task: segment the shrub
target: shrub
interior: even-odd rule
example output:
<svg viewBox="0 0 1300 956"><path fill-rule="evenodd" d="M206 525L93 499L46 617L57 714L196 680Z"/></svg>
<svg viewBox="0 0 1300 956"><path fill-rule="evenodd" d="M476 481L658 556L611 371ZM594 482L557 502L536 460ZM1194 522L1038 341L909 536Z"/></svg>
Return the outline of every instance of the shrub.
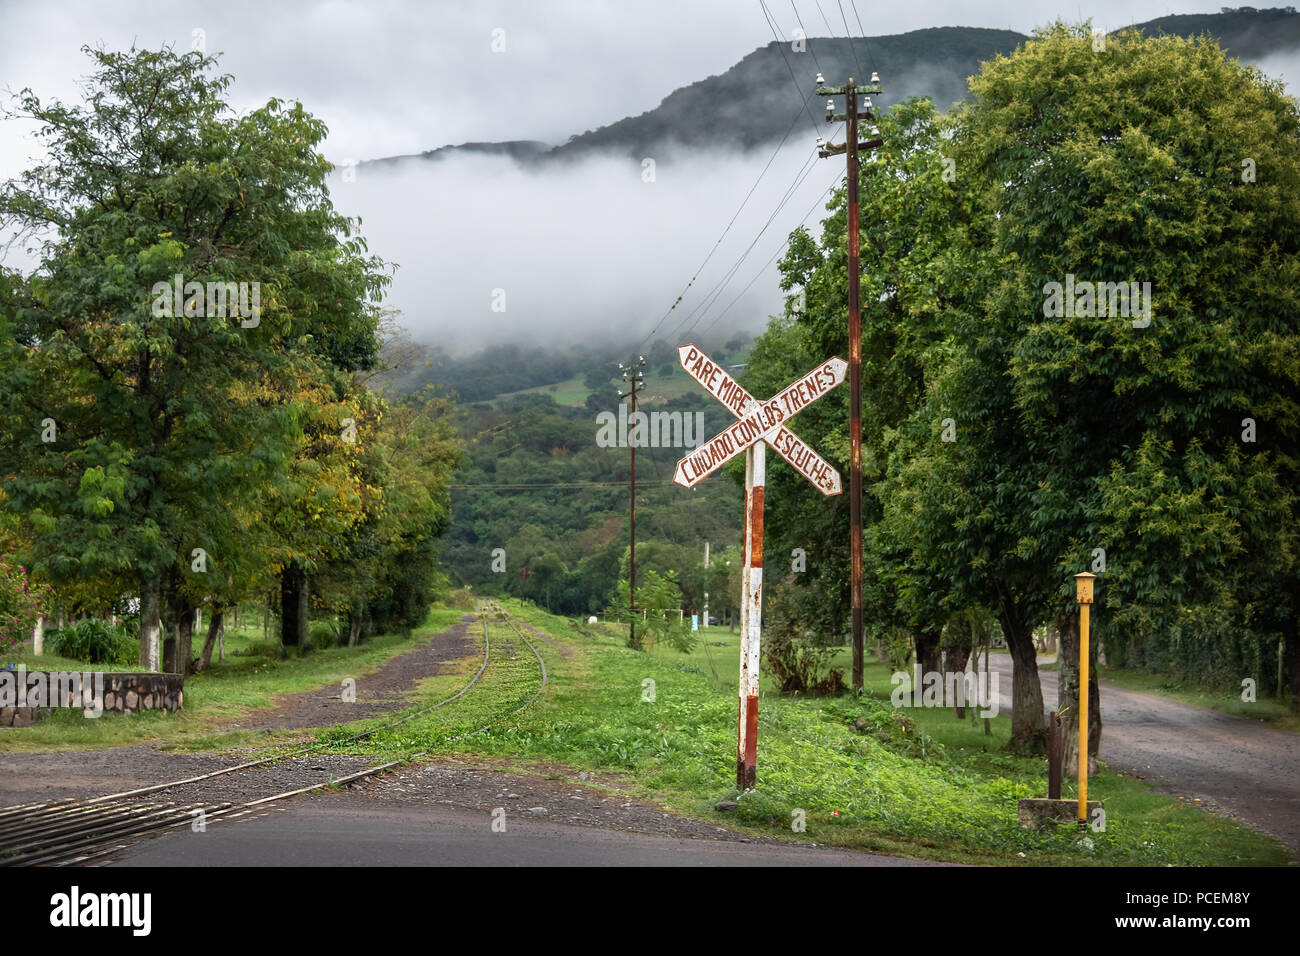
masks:
<svg viewBox="0 0 1300 956"><path fill-rule="evenodd" d="M277 661L282 659L286 656L278 640L253 641L243 648L230 651L230 657L251 657Z"/></svg>
<svg viewBox="0 0 1300 956"><path fill-rule="evenodd" d="M791 574L784 579L774 580L767 586L764 641L762 647L766 670L777 682L783 694L809 694L815 696L837 696L844 687L843 672L830 664L839 650L837 615L827 609L833 606L819 585L798 583Z"/></svg>
<svg viewBox="0 0 1300 956"><path fill-rule="evenodd" d="M315 649L322 650L336 646L340 639L336 620L320 620L309 622L309 642Z"/></svg>
<svg viewBox="0 0 1300 956"><path fill-rule="evenodd" d="M55 631L49 637L49 645L61 656L94 664L129 666L138 660L139 651L137 639L133 637L128 626L124 624L112 624L100 620L88 619L73 623Z"/></svg>
<svg viewBox="0 0 1300 956"><path fill-rule="evenodd" d="M449 608L464 610L473 610L476 605L475 596L469 588L459 588L449 592L442 598L442 602Z"/></svg>
<svg viewBox="0 0 1300 956"><path fill-rule="evenodd" d="M0 562L0 652L28 638L31 634L40 613L40 603L50 592L49 586L33 586L29 580L25 568Z"/></svg>

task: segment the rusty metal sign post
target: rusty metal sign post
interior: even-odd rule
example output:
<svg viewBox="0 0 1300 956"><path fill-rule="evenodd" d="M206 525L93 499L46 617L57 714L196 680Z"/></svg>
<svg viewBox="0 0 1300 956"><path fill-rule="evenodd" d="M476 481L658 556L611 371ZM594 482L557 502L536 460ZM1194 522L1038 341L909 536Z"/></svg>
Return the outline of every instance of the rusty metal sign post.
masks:
<svg viewBox="0 0 1300 956"><path fill-rule="evenodd" d="M683 345L678 350L681 367L735 415L737 421L678 461L673 480L684 487L692 487L743 452L746 456L744 556L742 565L741 632L737 761L737 787L742 790L753 789L756 783L757 723L760 667L765 453L768 445L826 496L842 493L840 473L788 429L784 422L846 380L848 364L838 357L830 359L766 401L755 399L695 345Z"/></svg>

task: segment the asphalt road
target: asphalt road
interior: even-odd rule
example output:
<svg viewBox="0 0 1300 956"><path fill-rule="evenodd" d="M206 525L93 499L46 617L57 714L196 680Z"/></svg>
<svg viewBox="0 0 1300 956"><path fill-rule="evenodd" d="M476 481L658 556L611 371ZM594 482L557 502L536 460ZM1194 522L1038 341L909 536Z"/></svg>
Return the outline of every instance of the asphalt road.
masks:
<svg viewBox="0 0 1300 956"><path fill-rule="evenodd" d="M506 817L505 832L493 832L491 815L454 807L373 808L357 795L344 793L291 802L254 820L210 826L204 833L180 832L144 842L129 848L112 866L327 866L829 866L833 867L935 865L893 857L819 847L664 837L549 822L543 819Z"/></svg>
<svg viewBox="0 0 1300 956"><path fill-rule="evenodd" d="M1140 692L1125 690L1103 680L1100 685L1102 732L1099 756L1110 768L1141 776L1169 793L1200 800L1205 807L1238 820L1281 841L1292 850L1300 853L1300 736L1256 722ZM1011 657L1005 654L990 655L990 665L997 674L1000 712L1011 713ZM1056 708L1058 689L1058 672L1039 672L1046 712Z"/></svg>

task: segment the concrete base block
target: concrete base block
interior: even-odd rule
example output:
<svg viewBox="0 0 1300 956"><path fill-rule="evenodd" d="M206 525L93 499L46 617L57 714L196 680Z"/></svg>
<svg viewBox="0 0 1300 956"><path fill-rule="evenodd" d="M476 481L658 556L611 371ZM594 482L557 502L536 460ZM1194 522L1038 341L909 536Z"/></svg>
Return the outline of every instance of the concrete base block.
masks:
<svg viewBox="0 0 1300 956"><path fill-rule="evenodd" d="M1025 798L1018 801L1018 818L1020 827L1038 830L1062 824L1073 824L1077 822L1078 799ZM1094 810L1104 806L1104 802L1089 800L1087 804L1088 821L1091 822Z"/></svg>

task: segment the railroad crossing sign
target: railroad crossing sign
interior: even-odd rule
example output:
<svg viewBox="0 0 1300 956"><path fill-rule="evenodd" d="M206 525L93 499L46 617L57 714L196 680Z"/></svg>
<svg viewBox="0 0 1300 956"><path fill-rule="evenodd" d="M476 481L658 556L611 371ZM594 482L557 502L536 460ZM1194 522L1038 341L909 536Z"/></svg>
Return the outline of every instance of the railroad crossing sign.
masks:
<svg viewBox="0 0 1300 956"><path fill-rule="evenodd" d="M738 421L679 461L674 476L674 482L691 488L720 467L761 440L770 446L824 494L829 496L841 493L842 485L839 473L784 425L785 421L844 381L848 365L838 357L831 358L767 401L757 401L717 364L712 362L693 344L679 347L679 361L687 372L737 417Z"/></svg>
<svg viewBox="0 0 1300 956"><path fill-rule="evenodd" d="M790 431L784 422L845 380L848 364L834 356L768 400L758 401L693 344L678 348L681 367L737 416L736 422L678 462L673 481L690 488L743 452L746 456L746 475L744 553L742 571L741 632L737 765L737 788L752 789L755 785L760 648L765 474L765 451L768 444L827 497L842 492L841 476L833 467Z"/></svg>

